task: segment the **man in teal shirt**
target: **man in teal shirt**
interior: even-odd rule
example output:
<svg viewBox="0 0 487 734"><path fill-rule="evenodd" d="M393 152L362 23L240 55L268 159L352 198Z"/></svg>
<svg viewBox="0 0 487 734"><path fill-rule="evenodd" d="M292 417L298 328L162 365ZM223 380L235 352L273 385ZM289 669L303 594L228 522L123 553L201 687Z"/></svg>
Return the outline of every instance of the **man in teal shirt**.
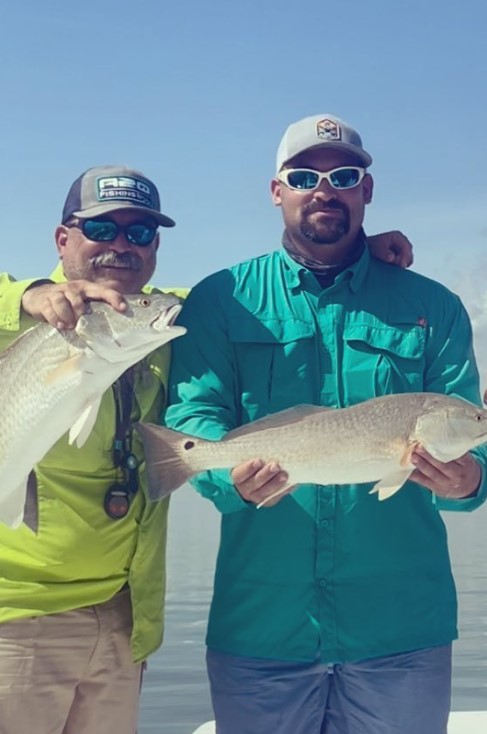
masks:
<svg viewBox="0 0 487 734"><path fill-rule="evenodd" d="M230 472L206 472L194 484L222 512L222 531L208 631L208 666L218 734L446 734L451 684L451 641L456 638L456 597L441 509L473 510L486 499L486 452L484 447L444 465L419 450L414 455L412 481L387 502L378 503L367 485L338 486L300 485L258 510L255 506L286 483L286 475L277 464L265 465L258 457ZM285 226L282 249L217 273L193 288L181 318L189 333L174 344L168 426L211 439L220 439L228 430L299 403L343 407L384 394L425 391L455 395L480 404L479 388L469 319L458 297L434 281L370 258L363 223L365 208L372 200L373 180L367 169L373 163L356 130L330 113L299 120L288 128L278 149L276 177L272 181L273 202L281 208Z"/></svg>

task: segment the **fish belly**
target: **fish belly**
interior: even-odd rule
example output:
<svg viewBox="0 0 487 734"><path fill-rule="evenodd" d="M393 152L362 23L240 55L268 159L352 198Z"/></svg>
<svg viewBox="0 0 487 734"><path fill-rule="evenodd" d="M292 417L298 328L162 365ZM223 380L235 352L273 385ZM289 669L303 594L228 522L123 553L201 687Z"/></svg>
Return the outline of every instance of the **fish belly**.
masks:
<svg viewBox="0 0 487 734"><path fill-rule="evenodd" d="M355 461L351 460L338 462L333 461L310 463L288 463L284 462L282 467L289 475L289 483L294 484L309 483L325 485L334 484L357 484L377 481L401 468L399 462L393 459L366 459Z"/></svg>

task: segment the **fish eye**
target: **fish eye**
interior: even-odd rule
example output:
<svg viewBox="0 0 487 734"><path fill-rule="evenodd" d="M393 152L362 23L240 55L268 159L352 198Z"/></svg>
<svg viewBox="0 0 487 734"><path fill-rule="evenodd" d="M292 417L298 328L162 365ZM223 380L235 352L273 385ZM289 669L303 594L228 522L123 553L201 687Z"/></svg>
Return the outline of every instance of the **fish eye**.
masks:
<svg viewBox="0 0 487 734"><path fill-rule="evenodd" d="M475 419L478 422L482 421L482 415L480 414L476 414Z"/></svg>
<svg viewBox="0 0 487 734"><path fill-rule="evenodd" d="M150 298L147 297L139 299L139 305L145 308L146 307L150 306L151 302Z"/></svg>

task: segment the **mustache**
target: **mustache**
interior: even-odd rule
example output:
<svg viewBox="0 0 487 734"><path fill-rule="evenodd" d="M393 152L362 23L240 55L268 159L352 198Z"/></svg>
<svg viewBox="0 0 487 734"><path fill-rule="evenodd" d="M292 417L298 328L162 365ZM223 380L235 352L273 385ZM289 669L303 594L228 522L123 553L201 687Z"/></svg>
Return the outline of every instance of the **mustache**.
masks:
<svg viewBox="0 0 487 734"><path fill-rule="evenodd" d="M329 199L328 201L322 202L317 200L313 200L307 204L303 208L303 213L306 215L311 214L315 212L324 211L332 209L336 209L343 212L346 217L349 214L348 209L345 204L337 199Z"/></svg>
<svg viewBox="0 0 487 734"><path fill-rule="evenodd" d="M92 265L95 269L98 268L118 266L129 268L138 273L142 268L143 264L141 259L134 253L130 252L118 253L109 250L98 255L94 256L90 259Z"/></svg>

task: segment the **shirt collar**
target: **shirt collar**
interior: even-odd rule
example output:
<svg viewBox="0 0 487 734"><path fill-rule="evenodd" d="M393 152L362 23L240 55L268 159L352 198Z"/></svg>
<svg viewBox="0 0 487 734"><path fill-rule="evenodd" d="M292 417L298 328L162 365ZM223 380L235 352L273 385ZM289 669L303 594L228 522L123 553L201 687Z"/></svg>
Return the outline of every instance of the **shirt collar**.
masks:
<svg viewBox="0 0 487 734"><path fill-rule="evenodd" d="M368 270L370 259L370 252L367 243L365 232L361 229L359 236L364 245L362 253L356 261L347 266L342 272L338 274L336 281L338 283L348 280L351 291L356 292L360 287L365 277ZM293 259L286 249L282 247L281 254L282 258L288 270L289 283L291 287L298 287L302 285L302 278L309 277L312 271L308 269L302 264Z"/></svg>

